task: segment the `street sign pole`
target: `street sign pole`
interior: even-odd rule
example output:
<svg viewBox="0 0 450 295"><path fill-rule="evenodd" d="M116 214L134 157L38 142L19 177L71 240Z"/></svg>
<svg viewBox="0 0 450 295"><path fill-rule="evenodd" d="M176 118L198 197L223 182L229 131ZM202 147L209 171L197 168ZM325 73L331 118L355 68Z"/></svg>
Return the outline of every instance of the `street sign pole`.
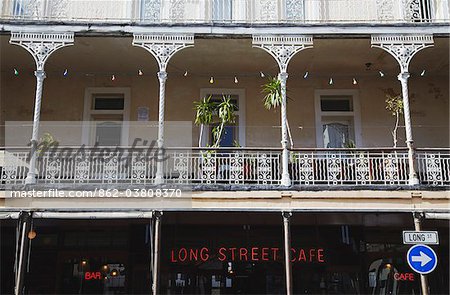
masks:
<svg viewBox="0 0 450 295"><path fill-rule="evenodd" d="M420 274L421 287L422 291L422 295L429 295L428 288L428 281L426 276L422 274ZM415 229L417 231L421 231L421 224L422 214L419 212L415 212L413 213Z"/></svg>

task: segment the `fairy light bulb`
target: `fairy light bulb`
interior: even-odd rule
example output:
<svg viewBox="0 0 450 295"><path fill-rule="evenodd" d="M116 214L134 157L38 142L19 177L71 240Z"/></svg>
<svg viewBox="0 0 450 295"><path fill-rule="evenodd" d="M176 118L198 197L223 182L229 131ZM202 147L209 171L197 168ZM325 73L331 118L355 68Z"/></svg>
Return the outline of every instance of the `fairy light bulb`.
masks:
<svg viewBox="0 0 450 295"><path fill-rule="evenodd" d="M420 76L423 77L425 76L426 72L425 68L421 73Z"/></svg>
<svg viewBox="0 0 450 295"><path fill-rule="evenodd" d="M114 74L111 76L111 80L114 81L116 80L116 78Z"/></svg>
<svg viewBox="0 0 450 295"><path fill-rule="evenodd" d="M211 84L215 83L214 82L214 78L215 77L211 76L209 82Z"/></svg>
<svg viewBox="0 0 450 295"><path fill-rule="evenodd" d="M352 84L355 85L359 84L358 83L358 82L356 78L353 78Z"/></svg>
<svg viewBox="0 0 450 295"><path fill-rule="evenodd" d="M68 76L68 69L66 68L63 73L63 76L66 77Z"/></svg>
<svg viewBox="0 0 450 295"><path fill-rule="evenodd" d="M237 84L239 82L237 76L235 76L234 79L234 83Z"/></svg>
<svg viewBox="0 0 450 295"><path fill-rule="evenodd" d="M309 75L309 73L307 70L303 76L304 79L307 79Z"/></svg>
<svg viewBox="0 0 450 295"><path fill-rule="evenodd" d="M143 76L144 73L143 72L140 68L138 71L138 75L141 76Z"/></svg>
<svg viewBox="0 0 450 295"><path fill-rule="evenodd" d="M188 71L186 70L184 74L184 77L187 77L188 75Z"/></svg>
<svg viewBox="0 0 450 295"><path fill-rule="evenodd" d="M19 76L19 72L15 67L14 69L14 74L15 76Z"/></svg>
<svg viewBox="0 0 450 295"><path fill-rule="evenodd" d="M260 72L260 77L263 78L265 77L265 75L261 70Z"/></svg>
<svg viewBox="0 0 450 295"><path fill-rule="evenodd" d="M333 85L334 83L333 78L330 78L329 81L329 85Z"/></svg>
<svg viewBox="0 0 450 295"><path fill-rule="evenodd" d="M384 72L380 70L379 73L380 77L384 77L385 76Z"/></svg>

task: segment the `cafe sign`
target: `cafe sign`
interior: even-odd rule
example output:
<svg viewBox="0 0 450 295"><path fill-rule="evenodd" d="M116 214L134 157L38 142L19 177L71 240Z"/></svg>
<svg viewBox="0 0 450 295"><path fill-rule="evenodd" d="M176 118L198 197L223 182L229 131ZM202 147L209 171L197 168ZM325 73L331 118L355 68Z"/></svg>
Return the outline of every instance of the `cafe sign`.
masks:
<svg viewBox="0 0 450 295"><path fill-rule="evenodd" d="M192 248L180 247L182 248L172 249L170 253L170 259L172 263L182 263L214 260L232 262L249 261L253 262L264 261L280 261L283 257L283 250L277 247L221 247L217 249L212 249L208 247L196 248ZM323 248L291 248L290 254L292 262L307 263L325 263L325 253Z"/></svg>

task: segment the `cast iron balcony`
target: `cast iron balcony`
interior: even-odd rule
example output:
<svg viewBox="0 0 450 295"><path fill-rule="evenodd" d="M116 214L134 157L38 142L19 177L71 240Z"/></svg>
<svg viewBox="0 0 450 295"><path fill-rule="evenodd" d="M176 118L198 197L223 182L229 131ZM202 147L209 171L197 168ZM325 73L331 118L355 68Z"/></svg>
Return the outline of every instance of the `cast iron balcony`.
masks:
<svg viewBox="0 0 450 295"><path fill-rule="evenodd" d="M257 24L284 23L289 24L320 23L388 23L435 22L446 22L450 21L449 12L449 0L182 0L178 1L162 0L59 0L2 0L0 4L0 15L3 20L38 22L43 21L54 21L72 23L128 23L151 24L224 24L228 23Z"/></svg>
<svg viewBox="0 0 450 295"><path fill-rule="evenodd" d="M203 191L212 188L227 187L231 189L271 189L281 186L281 150L262 148L198 148L186 149L168 148L164 154L164 184L169 185L188 185ZM307 188L322 187L400 187L408 185L408 154L405 148L367 148L365 149L299 149L291 150L289 168L293 185ZM38 151L37 178L37 185L81 187L101 185L114 186L126 185L131 186L150 186L154 185L158 157L154 152L141 148L85 148L80 152L79 148L61 148L45 151ZM444 187L450 185L450 149L417 149L417 166L421 185L429 187ZM25 148L8 148L0 151L0 163L1 187L5 188L23 186L28 172L29 150Z"/></svg>

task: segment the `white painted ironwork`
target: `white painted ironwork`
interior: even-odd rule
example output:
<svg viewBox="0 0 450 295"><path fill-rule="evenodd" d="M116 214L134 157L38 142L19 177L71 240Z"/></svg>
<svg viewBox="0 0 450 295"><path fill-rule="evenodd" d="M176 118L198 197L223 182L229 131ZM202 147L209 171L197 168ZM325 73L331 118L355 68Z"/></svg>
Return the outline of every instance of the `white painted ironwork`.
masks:
<svg viewBox="0 0 450 295"><path fill-rule="evenodd" d="M31 142L31 150L33 151L38 140L39 124L43 85L44 80L46 76L44 69L47 60L53 52L63 47L73 45L74 39L74 33L34 33L12 32L11 34L10 43L16 45L20 46L29 52L35 61L36 67L35 75L37 83L36 87L34 112ZM36 163L36 153L32 151L32 155L30 161L30 167L28 172L27 183L35 183L35 179L36 173L35 169Z"/></svg>
<svg viewBox="0 0 450 295"><path fill-rule="evenodd" d="M408 184L408 159L406 151L362 150L340 149L342 150L300 150L291 152L291 163L290 172L292 176L293 184L309 186L320 185L359 185L363 186L384 185L404 185Z"/></svg>
<svg viewBox="0 0 450 295"><path fill-rule="evenodd" d="M409 159L409 183L416 186L419 182L415 165L415 158L414 145L412 131L412 126L410 114L409 99L408 80L410 76L409 71L408 73L410 63L415 54L416 54L421 50L433 46L434 42L432 35L372 35L372 47L376 47L384 50L394 57L397 61L400 67L400 73L397 80L401 81L403 102L406 139L406 143L408 147Z"/></svg>
<svg viewBox="0 0 450 295"><path fill-rule="evenodd" d="M409 168L408 153L406 149L340 149L334 150L319 149L315 150L292 150L290 156L289 171L293 184L311 187L323 185L331 185L346 186L350 185L369 186L382 186L405 185L409 183L408 174ZM228 150L199 149L195 148L191 150L185 149L166 149L164 165L164 182L168 184L253 186L263 188L268 185L276 186L281 185L281 150L265 149L242 149ZM37 168L39 184L70 184L74 186L121 184L128 185L155 185L156 154L147 154L147 150L139 149L120 148L116 151L105 151L97 149L86 150L81 154L76 154L76 147L69 153L67 148L59 154L48 151L39 155ZM450 150L425 150L419 149L417 153L419 179L422 185L443 186L450 186ZM27 158L30 152L26 149L12 149L4 152L4 160L0 167L1 185L7 187L24 184L28 169Z"/></svg>
<svg viewBox="0 0 450 295"><path fill-rule="evenodd" d="M449 1L445 0L194 0L125 0L103 1L77 0L4 0L0 2L0 7L3 11L2 17L10 19L43 21L48 20L55 20L69 22L87 22L92 23L125 22L136 21L146 23L262 23L334 23L338 22L351 23L371 23L388 22L395 23L402 22L406 23L415 22L443 22L448 21L449 15L448 9Z"/></svg>
<svg viewBox="0 0 450 295"><path fill-rule="evenodd" d="M168 76L166 71L167 65L170 60L175 54L183 49L194 46L194 34L180 34L176 35L166 34L134 34L132 45L144 48L146 50L156 59L159 67L158 77L159 81L159 105L158 128L158 148L161 149L164 147L164 123L165 101L165 88L167 77ZM160 183L163 181L163 168L162 161L158 161L157 166L156 181Z"/></svg>
<svg viewBox="0 0 450 295"><path fill-rule="evenodd" d="M253 35L253 47L260 48L269 53L274 58L278 65L280 72L278 78L281 84L281 93L282 97L281 106L281 143L283 151L282 162L282 185L289 186L291 182L288 170L288 163L289 159L288 144L287 115L287 109L286 105L287 101L286 92L286 86L288 75L287 70L290 60L300 51L313 47L313 37L309 36L303 36L273 35Z"/></svg>

